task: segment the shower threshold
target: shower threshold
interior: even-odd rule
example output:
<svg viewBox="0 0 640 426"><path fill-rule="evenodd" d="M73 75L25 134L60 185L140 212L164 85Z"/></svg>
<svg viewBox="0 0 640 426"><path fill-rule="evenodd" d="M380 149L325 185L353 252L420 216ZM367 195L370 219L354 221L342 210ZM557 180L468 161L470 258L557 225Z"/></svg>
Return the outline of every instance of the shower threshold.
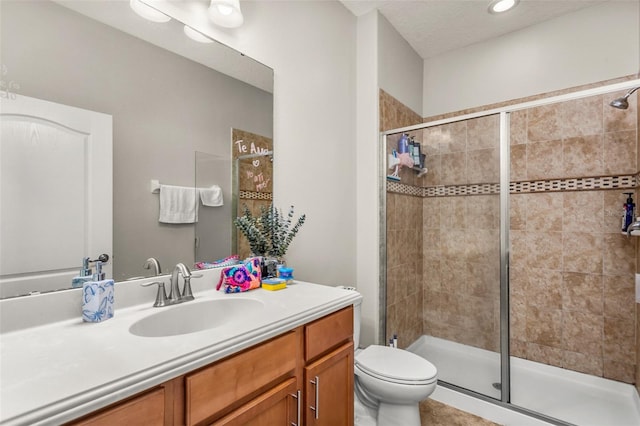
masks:
<svg viewBox="0 0 640 426"><path fill-rule="evenodd" d="M566 422L578 425L609 426L640 426L640 399L635 388L631 385L522 359L511 356L511 403L515 406ZM437 367L439 380L500 400L500 357L497 353L429 336L422 336L407 349L429 360ZM520 420L508 420L507 409L439 386L432 398L502 424L543 425L548 423L518 413Z"/></svg>

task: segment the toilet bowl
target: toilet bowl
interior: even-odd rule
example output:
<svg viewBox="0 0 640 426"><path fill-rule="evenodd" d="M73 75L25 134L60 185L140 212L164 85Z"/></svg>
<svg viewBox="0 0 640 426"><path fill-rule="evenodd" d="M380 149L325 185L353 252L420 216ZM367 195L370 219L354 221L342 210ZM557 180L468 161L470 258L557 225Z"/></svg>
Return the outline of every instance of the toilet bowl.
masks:
<svg viewBox="0 0 640 426"><path fill-rule="evenodd" d="M430 362L414 354L404 350L384 346L372 345L356 354L354 367L356 395L360 402L366 406L377 410L377 421L380 426L391 426L395 425L412 426L420 426L419 403L426 398L435 390L437 383L437 370Z"/></svg>
<svg viewBox="0 0 640 426"><path fill-rule="evenodd" d="M428 398L435 389L437 384L437 370L435 366L420 356L401 349L377 345L372 345L364 349L358 349L361 318L361 301L354 305L354 343L356 350L354 358L354 370L355 378L354 383L356 398L365 406L377 412L377 425L382 426L420 426L419 402Z"/></svg>

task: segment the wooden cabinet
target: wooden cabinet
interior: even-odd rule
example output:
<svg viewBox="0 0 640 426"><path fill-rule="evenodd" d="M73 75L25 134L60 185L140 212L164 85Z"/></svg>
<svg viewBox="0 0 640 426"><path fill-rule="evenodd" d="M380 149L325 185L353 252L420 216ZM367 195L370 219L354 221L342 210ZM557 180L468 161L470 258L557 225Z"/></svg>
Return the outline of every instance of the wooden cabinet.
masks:
<svg viewBox="0 0 640 426"><path fill-rule="evenodd" d="M165 390L162 386L144 394L131 398L126 401L110 407L71 423L74 426L109 426L118 424L127 425L141 425L165 426Z"/></svg>
<svg viewBox="0 0 640 426"><path fill-rule="evenodd" d="M298 384L296 378L291 378L261 395L218 421L211 424L214 426L255 426L278 425L296 425L301 426L301 422L302 414L300 405L302 401L298 402L301 398L301 393L298 388Z"/></svg>
<svg viewBox="0 0 640 426"><path fill-rule="evenodd" d="M304 373L305 378L306 426L314 426L353 425L354 417L353 382L354 348L351 342L307 366Z"/></svg>
<svg viewBox="0 0 640 426"><path fill-rule="evenodd" d="M270 392L289 378L296 378L296 369L300 355L301 330L297 329L283 335L217 362L185 377L185 395L186 425L190 426L209 423L265 393Z"/></svg>
<svg viewBox="0 0 640 426"><path fill-rule="evenodd" d="M353 314L353 308L349 307L305 326L305 362L304 375L305 391L304 395L305 405L305 426L316 426L353 425L354 419L353 381L354 375Z"/></svg>
<svg viewBox="0 0 640 426"><path fill-rule="evenodd" d="M117 425L197 426L204 425L227 426L295 426L309 425L353 426L353 307L348 307L303 326L155 387L150 390L86 416L69 424L98 426Z"/></svg>

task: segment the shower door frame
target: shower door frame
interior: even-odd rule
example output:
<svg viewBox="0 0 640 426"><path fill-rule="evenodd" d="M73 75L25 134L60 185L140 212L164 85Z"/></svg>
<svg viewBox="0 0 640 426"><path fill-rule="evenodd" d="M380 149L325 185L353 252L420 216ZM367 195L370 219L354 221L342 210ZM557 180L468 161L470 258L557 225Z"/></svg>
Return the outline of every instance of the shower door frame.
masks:
<svg viewBox="0 0 640 426"><path fill-rule="evenodd" d="M571 424L516 405L511 404L510 361L509 286L509 221L510 175L510 114L516 111L620 91L640 86L640 78L540 99L492 109L380 132L378 149L379 165L379 247L379 283L379 329L378 344L384 344L387 340L386 332L387 282L387 255L386 251L387 239L386 206L387 198L387 136L412 131L493 115L499 115L500 163L500 298L500 346L501 396L499 400L483 394L449 383L438 381L439 385L530 416L554 424L571 426Z"/></svg>

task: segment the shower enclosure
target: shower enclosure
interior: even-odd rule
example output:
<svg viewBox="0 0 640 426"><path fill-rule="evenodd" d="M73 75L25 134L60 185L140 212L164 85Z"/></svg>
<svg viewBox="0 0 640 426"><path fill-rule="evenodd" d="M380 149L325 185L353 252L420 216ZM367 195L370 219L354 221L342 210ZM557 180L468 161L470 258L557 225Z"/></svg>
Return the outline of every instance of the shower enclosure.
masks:
<svg viewBox="0 0 640 426"><path fill-rule="evenodd" d="M401 346L426 358L437 367L441 385L559 424L640 424L639 400L634 387L636 366L634 278L636 270L636 239L621 235L623 192L636 192L638 164L638 121L637 96L629 98L628 110L613 109L608 102L640 84L640 80L632 80L383 132L381 136L381 234L382 238L381 269L382 342L398 333ZM415 137L426 156L426 175L418 168L400 167L400 182L393 177L394 150L402 133Z"/></svg>

